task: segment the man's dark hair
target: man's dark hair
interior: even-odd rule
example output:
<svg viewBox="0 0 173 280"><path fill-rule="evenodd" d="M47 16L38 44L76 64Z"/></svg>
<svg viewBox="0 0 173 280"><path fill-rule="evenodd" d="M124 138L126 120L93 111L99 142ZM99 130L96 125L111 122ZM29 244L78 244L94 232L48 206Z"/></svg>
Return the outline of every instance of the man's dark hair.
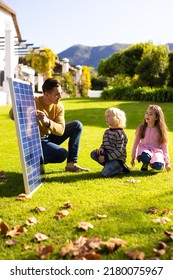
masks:
<svg viewBox="0 0 173 280"><path fill-rule="evenodd" d="M59 87L61 85L59 80L53 78L49 78L47 79L46 79L42 86L42 90L44 94L46 92L50 92L52 91L54 87Z"/></svg>

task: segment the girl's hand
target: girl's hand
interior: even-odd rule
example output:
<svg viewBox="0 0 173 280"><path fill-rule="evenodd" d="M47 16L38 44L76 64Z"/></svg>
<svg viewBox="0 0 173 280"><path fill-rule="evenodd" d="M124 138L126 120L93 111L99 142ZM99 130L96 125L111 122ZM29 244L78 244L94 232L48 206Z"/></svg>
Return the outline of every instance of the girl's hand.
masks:
<svg viewBox="0 0 173 280"><path fill-rule="evenodd" d="M171 167L169 163L166 163L165 167L168 172L171 171Z"/></svg>
<svg viewBox="0 0 173 280"><path fill-rule="evenodd" d="M135 165L135 160L136 159L132 158L131 163L132 167L136 166Z"/></svg>

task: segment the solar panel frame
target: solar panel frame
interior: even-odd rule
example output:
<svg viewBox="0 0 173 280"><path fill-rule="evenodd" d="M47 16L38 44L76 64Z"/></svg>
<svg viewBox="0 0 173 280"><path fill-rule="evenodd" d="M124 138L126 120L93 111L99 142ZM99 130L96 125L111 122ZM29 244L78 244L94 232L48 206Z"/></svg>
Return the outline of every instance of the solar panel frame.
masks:
<svg viewBox="0 0 173 280"><path fill-rule="evenodd" d="M33 92L32 85L24 81L17 79L8 78L9 85L11 96L13 111L19 150L22 168L23 179L24 183L25 193L28 194L34 193L42 184L45 178L44 162L40 136L39 129L37 122L36 115L36 109Z"/></svg>

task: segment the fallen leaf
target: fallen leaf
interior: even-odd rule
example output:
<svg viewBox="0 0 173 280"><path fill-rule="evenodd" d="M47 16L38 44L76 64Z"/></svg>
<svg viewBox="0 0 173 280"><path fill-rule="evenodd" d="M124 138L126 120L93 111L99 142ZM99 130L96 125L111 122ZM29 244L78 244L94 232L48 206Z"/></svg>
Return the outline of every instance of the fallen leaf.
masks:
<svg viewBox="0 0 173 280"><path fill-rule="evenodd" d="M101 244L107 247L108 251L111 252L112 252L116 250L120 247L128 246L128 243L125 241L119 238L111 238L106 242L102 242Z"/></svg>
<svg viewBox="0 0 173 280"><path fill-rule="evenodd" d="M171 240L173 240L173 232L168 231L164 231L165 235L169 237L170 237Z"/></svg>
<svg viewBox="0 0 173 280"><path fill-rule="evenodd" d="M131 183L140 183L141 181L142 180L132 179L127 179L126 182Z"/></svg>
<svg viewBox="0 0 173 280"><path fill-rule="evenodd" d="M80 247L84 246L84 243L85 245L88 239L88 236L87 235L83 235L81 236L75 241L73 241L74 245L78 247Z"/></svg>
<svg viewBox="0 0 173 280"><path fill-rule="evenodd" d="M164 249L167 250L168 248L167 244L165 242L159 241L158 244L160 249Z"/></svg>
<svg viewBox="0 0 173 280"><path fill-rule="evenodd" d="M39 206L35 208L36 212L44 212L46 210L45 207Z"/></svg>
<svg viewBox="0 0 173 280"><path fill-rule="evenodd" d="M105 214L97 214L97 218L100 219L108 218L107 217L107 215Z"/></svg>
<svg viewBox="0 0 173 280"><path fill-rule="evenodd" d="M80 255L75 257L74 260L100 260L101 256L99 253L95 253L97 252L90 250L92 251L87 252L80 256Z"/></svg>
<svg viewBox="0 0 173 280"><path fill-rule="evenodd" d="M33 196L29 195L31 194L27 195L23 193L21 194L19 194L16 199L17 200L23 200L24 201L29 199Z"/></svg>
<svg viewBox="0 0 173 280"><path fill-rule="evenodd" d="M100 255L98 252L99 248L100 249L101 242L102 240L100 238L96 237L90 238L90 239L86 236L81 236L75 241L70 241L68 245L61 248L60 252L60 256L64 257L65 256L67 255L74 258L76 260L96 260L100 259Z"/></svg>
<svg viewBox="0 0 173 280"><path fill-rule="evenodd" d="M164 209L162 212L162 216L164 214L168 214L172 215L172 211L169 209Z"/></svg>
<svg viewBox="0 0 173 280"><path fill-rule="evenodd" d="M66 210L62 210L55 213L57 214L55 215L58 219L62 219L63 217L68 215L70 213Z"/></svg>
<svg viewBox="0 0 173 280"><path fill-rule="evenodd" d="M63 257L67 255L71 256L75 256L79 255L80 247L75 245L71 240L70 243L66 246L62 247L59 254Z"/></svg>
<svg viewBox="0 0 173 280"><path fill-rule="evenodd" d="M38 233L34 235L34 242L38 243L47 239L48 239L48 235L47 237L46 235L41 233Z"/></svg>
<svg viewBox="0 0 173 280"><path fill-rule="evenodd" d="M26 222L26 225L31 226L35 225L37 223L37 219L34 217L30 217L26 220L25 224Z"/></svg>
<svg viewBox="0 0 173 280"><path fill-rule="evenodd" d="M83 230L86 231L90 228L93 229L94 226L90 223L88 222L79 222L78 224L78 228Z"/></svg>
<svg viewBox="0 0 173 280"><path fill-rule="evenodd" d="M97 237L92 237L94 238L87 239L85 243L85 245L89 248L96 250L98 250L100 248L102 241L101 239Z"/></svg>
<svg viewBox="0 0 173 280"><path fill-rule="evenodd" d="M68 201L64 203L64 207L67 208L72 208L72 205L70 201Z"/></svg>
<svg viewBox="0 0 173 280"><path fill-rule="evenodd" d="M148 210L148 212L150 212L154 214L156 214L158 211L159 210L155 207L149 207Z"/></svg>
<svg viewBox="0 0 173 280"><path fill-rule="evenodd" d="M41 246L36 248L36 251L40 259L44 259L50 255L54 250L53 246L51 245L47 245L45 246Z"/></svg>
<svg viewBox="0 0 173 280"><path fill-rule="evenodd" d="M8 224L2 221L1 223L0 221L0 233L1 235L6 234L9 229L9 228Z"/></svg>
<svg viewBox="0 0 173 280"><path fill-rule="evenodd" d="M135 250L128 250L124 252L126 253L125 254L130 258L133 260L144 260L145 254L143 251Z"/></svg>
<svg viewBox="0 0 173 280"><path fill-rule="evenodd" d="M17 235L19 235L26 232L28 230L24 227L20 226L16 226L12 227L12 228L8 233L7 231L6 236L10 236L13 237Z"/></svg>
<svg viewBox="0 0 173 280"><path fill-rule="evenodd" d="M11 246L15 245L20 241L13 239L8 239L10 240L6 240L5 243L6 245Z"/></svg>
<svg viewBox="0 0 173 280"><path fill-rule="evenodd" d="M166 251L165 249L158 249L154 248L153 251L154 253L160 256L161 256L165 255Z"/></svg>
<svg viewBox="0 0 173 280"><path fill-rule="evenodd" d="M166 217L160 217L162 218L157 218L153 219L154 224L155 223L159 223L166 224L166 223L171 221L170 218Z"/></svg>
<svg viewBox="0 0 173 280"><path fill-rule="evenodd" d="M28 250L32 248L30 245L26 244L24 244L24 250Z"/></svg>

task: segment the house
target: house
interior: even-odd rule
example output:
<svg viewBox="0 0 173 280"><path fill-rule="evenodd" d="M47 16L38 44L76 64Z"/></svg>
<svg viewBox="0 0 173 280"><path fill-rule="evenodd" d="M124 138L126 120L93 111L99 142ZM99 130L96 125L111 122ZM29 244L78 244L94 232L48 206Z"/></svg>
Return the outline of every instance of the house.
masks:
<svg viewBox="0 0 173 280"><path fill-rule="evenodd" d="M5 103L10 103L10 95L8 85L7 78L13 78L14 76L14 72L15 68L18 63L18 56L15 56L15 53L14 48L22 42L22 38L20 32L17 20L16 13L10 8L2 1L0 1L0 105L7 104Z"/></svg>
<svg viewBox="0 0 173 280"><path fill-rule="evenodd" d="M30 44L22 43L27 40L22 40L18 24L17 19L16 13L2 1L0 0L0 105L6 105L11 103L11 99L9 87L8 83L7 78L12 78L16 77L25 80L30 80L33 85L33 91L35 84L35 70L25 65L20 65L19 60L19 56L25 56L29 51L29 46L34 44ZM55 69L56 73L67 73L68 71L76 73L76 83L80 82L81 72L81 68L77 66L70 65L69 60L65 58L66 59L59 60L57 57L56 65ZM42 88L43 78L41 74L38 74L37 78L38 88L40 92ZM36 47L32 50L39 48ZM25 49L23 52L22 48Z"/></svg>

